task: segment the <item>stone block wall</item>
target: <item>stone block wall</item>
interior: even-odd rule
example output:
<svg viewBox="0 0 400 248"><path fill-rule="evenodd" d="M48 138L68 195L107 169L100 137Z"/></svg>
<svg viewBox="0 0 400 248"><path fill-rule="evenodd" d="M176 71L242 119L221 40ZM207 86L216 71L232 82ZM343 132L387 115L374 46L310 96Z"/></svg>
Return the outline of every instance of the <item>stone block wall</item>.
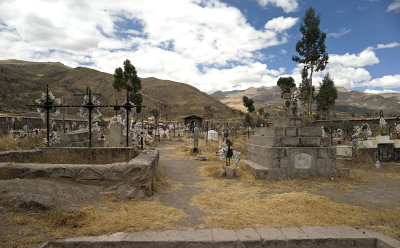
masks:
<svg viewBox="0 0 400 248"><path fill-rule="evenodd" d="M0 152L0 162L34 163L44 163L67 164L105 164L119 162L126 162L134 158L139 154L137 150L131 147L123 147L119 148L111 147L97 147L93 148L81 147L48 147L34 150L11 151Z"/></svg>
<svg viewBox="0 0 400 248"><path fill-rule="evenodd" d="M248 163L257 177L262 178L277 178L293 176L298 177L326 175L336 170L336 149L329 146L329 138L322 137L322 129L320 128L301 126L301 119L297 118L287 118L282 120L277 121L273 126L256 129L250 141L247 158L252 163Z"/></svg>
<svg viewBox="0 0 400 248"><path fill-rule="evenodd" d="M0 179L25 178L49 178L59 180L65 180L77 183L104 186L112 194L117 194L120 199L135 199L153 195L153 189L152 185L159 159L159 153L154 149L149 151L144 151L134 158L127 162L106 164L61 164L39 163L0 163Z"/></svg>

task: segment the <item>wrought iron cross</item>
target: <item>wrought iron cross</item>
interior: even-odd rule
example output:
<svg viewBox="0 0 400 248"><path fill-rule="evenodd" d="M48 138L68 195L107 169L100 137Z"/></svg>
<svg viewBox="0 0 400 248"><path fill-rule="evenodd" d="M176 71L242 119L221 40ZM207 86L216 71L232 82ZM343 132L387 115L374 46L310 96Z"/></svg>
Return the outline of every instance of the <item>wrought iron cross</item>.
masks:
<svg viewBox="0 0 400 248"><path fill-rule="evenodd" d="M88 96L88 101L86 104L78 105L69 105L69 107L82 107L88 109L89 115L88 113L89 131L89 147L92 147L92 112L94 108L103 107L110 107L107 105L95 105L93 102L93 96L95 95L97 96L101 96L101 94L92 94L91 90L88 86L86 89L86 94L74 94L74 96Z"/></svg>
<svg viewBox="0 0 400 248"><path fill-rule="evenodd" d="M54 107L54 112L57 108L68 107L70 106L66 105L56 105L50 98L48 85L46 85L46 102L45 100L44 104L29 104L25 106L35 107L39 107L45 110L46 110L46 122L47 136L46 134L47 140L47 147L49 147L50 141L49 134L49 130L50 122L49 124L50 116L50 112Z"/></svg>
<svg viewBox="0 0 400 248"><path fill-rule="evenodd" d="M122 105L107 105L110 107L114 107L115 112L116 111L121 109L119 108L124 108L126 111L126 147L129 147L129 115L130 111L134 108L141 107L141 108L146 106L138 105L134 105L130 103L129 98L129 93L127 90L126 99L126 103Z"/></svg>

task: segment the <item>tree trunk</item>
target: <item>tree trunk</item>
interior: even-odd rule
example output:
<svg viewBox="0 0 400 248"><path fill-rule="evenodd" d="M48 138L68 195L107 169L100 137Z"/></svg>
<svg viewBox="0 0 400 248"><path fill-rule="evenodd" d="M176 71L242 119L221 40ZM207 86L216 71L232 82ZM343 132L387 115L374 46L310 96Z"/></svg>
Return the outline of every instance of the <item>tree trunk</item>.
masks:
<svg viewBox="0 0 400 248"><path fill-rule="evenodd" d="M311 68L310 75L310 87L309 104L309 117L310 127L312 124L312 99L313 101L312 96L312 82L313 68L313 64L311 61L311 63L310 70Z"/></svg>

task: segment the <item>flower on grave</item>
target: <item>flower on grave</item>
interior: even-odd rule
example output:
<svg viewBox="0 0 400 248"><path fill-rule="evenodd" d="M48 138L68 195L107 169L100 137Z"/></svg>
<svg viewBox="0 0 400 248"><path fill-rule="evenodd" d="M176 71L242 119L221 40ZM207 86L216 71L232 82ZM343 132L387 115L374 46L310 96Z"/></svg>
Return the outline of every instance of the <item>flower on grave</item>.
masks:
<svg viewBox="0 0 400 248"><path fill-rule="evenodd" d="M44 93L43 92L40 98L35 100L36 103L40 105L49 105L54 107L51 108L49 112L51 116L56 116L61 113L60 112L59 108L55 107L54 106L54 105L61 105L61 100L56 98L55 97L52 92L49 92L48 95L48 103L47 100L47 95ZM45 119L47 114L47 112L45 108L43 107L37 107L37 111L40 115L42 119Z"/></svg>
<svg viewBox="0 0 400 248"><path fill-rule="evenodd" d="M122 115L114 115L111 120L109 126L110 129L110 125L113 123L119 123L123 125L124 125L124 121L121 116Z"/></svg>
<svg viewBox="0 0 400 248"><path fill-rule="evenodd" d="M387 123L386 122L384 118L382 117L380 117L379 123L380 129L381 131L385 129Z"/></svg>
<svg viewBox="0 0 400 248"><path fill-rule="evenodd" d="M92 111L92 122L96 120L102 115L100 111L100 109L95 107ZM81 117L88 118L89 116L89 112L88 108L84 107L80 107L79 110L79 114ZM100 105L100 101L98 100L93 96L92 97L91 102L94 106L99 105ZM89 103L89 96L87 95L85 95L83 99L82 105L88 105Z"/></svg>

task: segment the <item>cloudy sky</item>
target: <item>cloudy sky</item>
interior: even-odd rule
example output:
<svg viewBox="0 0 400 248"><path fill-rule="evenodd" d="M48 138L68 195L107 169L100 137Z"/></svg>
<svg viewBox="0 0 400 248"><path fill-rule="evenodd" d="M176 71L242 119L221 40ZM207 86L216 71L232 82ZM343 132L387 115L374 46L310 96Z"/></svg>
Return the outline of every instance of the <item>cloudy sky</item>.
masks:
<svg viewBox="0 0 400 248"><path fill-rule="evenodd" d="M326 44L330 62L323 74L315 74L315 83L328 71L338 86L361 90L372 93L400 91L400 0L209 0L95 0L16 0L12 1L0 0L0 59L16 59L32 61L49 61L60 62L72 67L83 66L110 73L128 59L134 64L140 77L154 77L188 83L208 93L221 90L245 89L249 87L273 86L280 76L293 76L298 83L300 79L300 67L290 59L295 53L295 44L301 37L299 27L306 10L312 5L321 16L321 30L327 33Z"/></svg>

